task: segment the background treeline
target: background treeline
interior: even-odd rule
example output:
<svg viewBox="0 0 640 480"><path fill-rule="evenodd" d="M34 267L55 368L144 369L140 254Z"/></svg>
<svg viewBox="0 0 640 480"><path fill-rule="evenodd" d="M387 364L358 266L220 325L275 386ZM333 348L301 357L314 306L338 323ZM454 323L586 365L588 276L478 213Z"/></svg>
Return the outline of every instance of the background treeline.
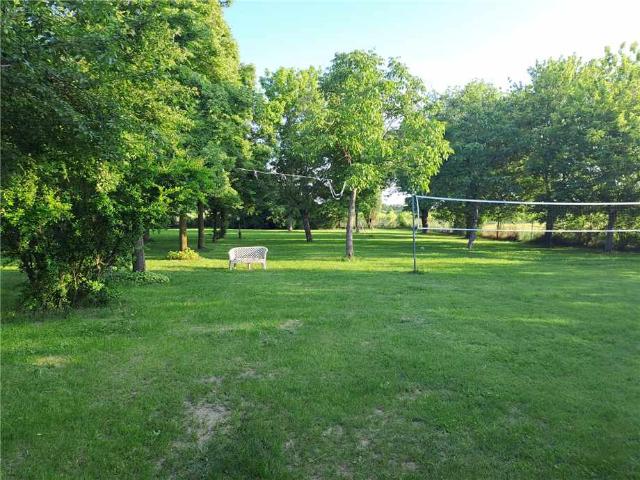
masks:
<svg viewBox="0 0 640 480"><path fill-rule="evenodd" d="M232 230L251 227L302 227L306 241L313 241L313 228L345 227L345 256L354 257L353 231L360 227L407 225L406 214L382 209L381 192L392 184L406 192L432 192L443 196L568 201L631 201L640 199L640 53L635 45L586 63L575 57L541 62L531 69L531 82L503 91L479 81L441 95L432 92L400 62L363 51L337 54L325 70L280 68L257 79L252 66L243 65L222 12L226 2L89 1L2 1L2 253L16 260L28 278L24 306L41 310L108 299L107 275L115 265L145 271L144 244L156 228L178 225L177 257L188 256L187 225L197 226L199 250ZM422 203L421 212L454 225L474 226L488 219L506 220L524 215L545 221L548 226L638 228L638 211L633 209L581 211L554 209L531 211ZM637 242L637 236L617 236L620 247ZM259 174L276 171L299 177ZM599 241L581 236L585 244ZM606 249L615 246L611 235Z"/></svg>
<svg viewBox="0 0 640 480"><path fill-rule="evenodd" d="M448 91L440 97L442 108L440 119L446 123L446 135L455 153L447 160L431 183L432 195L463 198L572 202L619 202L640 201L640 51L635 43L628 48L622 47L617 51L606 50L604 56L586 62L575 56L539 62L529 70L530 83L513 85L507 92L477 80L461 88ZM636 229L640 227L640 210L636 207L607 208L603 207L564 208L560 207L523 208L457 203L436 203L423 201L422 212L426 215L431 209L436 219L446 220L455 227L474 228L484 221L521 222L540 221L549 229ZM593 245L604 245L605 250L640 245L639 234L587 234L563 234L557 241ZM549 246L554 235L548 232L542 240Z"/></svg>

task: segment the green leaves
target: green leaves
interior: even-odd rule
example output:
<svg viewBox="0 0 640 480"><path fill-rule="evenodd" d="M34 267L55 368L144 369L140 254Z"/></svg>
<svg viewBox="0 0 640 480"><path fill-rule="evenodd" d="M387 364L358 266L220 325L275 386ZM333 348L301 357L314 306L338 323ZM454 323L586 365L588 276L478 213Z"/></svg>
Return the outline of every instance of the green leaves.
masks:
<svg viewBox="0 0 640 480"><path fill-rule="evenodd" d="M48 308L74 304L86 299L102 297L102 277L109 267L130 255L134 241L147 228L165 221L168 212L195 208L195 202L230 186L224 170L232 168L236 159L251 155L247 134L253 108L250 69L241 70L237 49L225 23L218 3L185 0L178 2L32 2L2 1L3 61L2 90L2 120L3 253L17 257L29 280L29 306Z"/></svg>

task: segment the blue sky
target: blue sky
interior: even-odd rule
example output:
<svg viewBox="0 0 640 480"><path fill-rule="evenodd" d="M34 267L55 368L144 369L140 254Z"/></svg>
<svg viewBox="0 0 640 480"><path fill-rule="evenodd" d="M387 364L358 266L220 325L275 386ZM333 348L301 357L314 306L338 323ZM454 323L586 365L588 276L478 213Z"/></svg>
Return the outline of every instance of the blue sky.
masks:
<svg viewBox="0 0 640 480"><path fill-rule="evenodd" d="M618 46L623 41L640 41L640 0L579 1L575 0L439 0L390 1L374 0L237 0L224 13L240 48L242 62L255 64L259 75L266 69L273 70L280 66L304 68L310 65L327 67L335 52L357 49L375 49L381 56L398 56L433 89L442 90L448 86L461 85L475 78L482 78L502 86L508 85L508 80L525 81L527 77L526 69L538 59L575 53L586 58L600 55L605 45Z"/></svg>

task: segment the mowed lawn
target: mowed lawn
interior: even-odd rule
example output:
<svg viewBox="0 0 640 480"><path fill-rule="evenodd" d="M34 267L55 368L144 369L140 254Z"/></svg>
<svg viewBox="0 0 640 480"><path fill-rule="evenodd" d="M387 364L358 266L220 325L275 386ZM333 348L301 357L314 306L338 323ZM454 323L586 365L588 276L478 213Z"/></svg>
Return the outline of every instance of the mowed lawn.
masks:
<svg viewBox="0 0 640 480"><path fill-rule="evenodd" d="M2 278L2 469L4 478L203 478L320 479L343 478L640 478L640 254L607 254L567 248L546 250L524 244L478 240L475 251L466 251L462 238L433 235L419 236L419 275L412 274L410 232L401 230L356 234L356 262L343 261L343 231L315 232L313 244L305 244L302 232L244 231L240 242L233 230L221 243L209 244L200 261L164 261L166 252L177 248L177 231L157 233L147 249L149 270L168 274L170 284L126 287L118 301L107 308L77 310L65 316L27 317L14 311L21 276L12 265L4 268ZM266 245L269 249L268 271L227 271L226 251L234 245Z"/></svg>

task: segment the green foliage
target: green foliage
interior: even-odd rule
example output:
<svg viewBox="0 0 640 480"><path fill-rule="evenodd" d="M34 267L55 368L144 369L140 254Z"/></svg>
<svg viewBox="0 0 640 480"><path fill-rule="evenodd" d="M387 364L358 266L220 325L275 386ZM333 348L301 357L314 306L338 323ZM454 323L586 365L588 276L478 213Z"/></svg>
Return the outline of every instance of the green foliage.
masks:
<svg viewBox="0 0 640 480"><path fill-rule="evenodd" d="M169 260L195 260L199 258L199 253L191 248L187 248L182 251L169 251L166 258Z"/></svg>
<svg viewBox="0 0 640 480"><path fill-rule="evenodd" d="M510 174L511 163L514 159L513 146L513 124L509 110L509 97L492 85L477 80L468 84L463 88L450 90L439 98L441 109L438 115L441 120L446 123L446 137L454 152L443 165L433 180L432 190L435 195L461 198L506 199L513 198L517 193L513 187L513 179ZM441 218L455 218L456 223L470 227L470 205L445 202L437 207L437 215ZM433 206L433 202L422 201L420 207L425 209ZM497 208L488 208L482 205L482 210L497 213Z"/></svg>
<svg viewBox="0 0 640 480"><path fill-rule="evenodd" d="M161 224L169 213L193 209L196 201L229 183L223 170L233 164L228 156L248 155L246 111L252 111L252 90L244 84L248 74L241 72L236 48L216 2L181 1L177 2L25 2L13 1L2 2L3 73L2 78L2 216L3 254L17 258L28 279L26 305L31 308L59 308L102 297L104 272L130 254L134 243L146 228Z"/></svg>
<svg viewBox="0 0 640 480"><path fill-rule="evenodd" d="M147 271L143 272L134 272L126 270L116 270L107 275L106 279L108 283L119 284L147 285L148 284L160 284L169 283L170 280L168 276L160 273Z"/></svg>
<svg viewBox="0 0 640 480"><path fill-rule="evenodd" d="M299 70L280 68L276 72L270 73L260 79L266 100L260 121L260 136L271 151L268 165L277 171L306 176L322 176L327 167L325 155L327 144L326 135L327 111L319 83L319 72L314 68ZM318 203L330 198L330 192L326 185L309 179L286 178L274 177L269 178L261 177L262 180L270 184L270 195L264 199L275 211L281 206L287 214L299 216L304 212L317 211Z"/></svg>
<svg viewBox="0 0 640 480"><path fill-rule="evenodd" d="M640 52L636 44L628 48L622 47L615 53L607 49L603 57L586 62L574 56L537 62L530 70L531 83L513 86L508 93L482 82L472 82L462 89L449 91L440 98L442 110L439 116L447 124L446 136L455 152L444 164L432 183L433 191L440 196L467 198L516 198L540 201L597 202L640 201ZM600 229L621 227L633 224L638 215L635 209L607 209L608 217L559 207L541 207L533 209L539 219L545 218L547 229L557 224L577 229L586 227ZM436 215L458 226L469 226L469 206L445 204L435 206ZM517 215L514 208L482 206L481 215L498 220ZM569 235L564 239L590 245L600 244L603 236ZM618 246L633 245L633 236L620 235ZM421 209L433 207L434 203L422 202Z"/></svg>

